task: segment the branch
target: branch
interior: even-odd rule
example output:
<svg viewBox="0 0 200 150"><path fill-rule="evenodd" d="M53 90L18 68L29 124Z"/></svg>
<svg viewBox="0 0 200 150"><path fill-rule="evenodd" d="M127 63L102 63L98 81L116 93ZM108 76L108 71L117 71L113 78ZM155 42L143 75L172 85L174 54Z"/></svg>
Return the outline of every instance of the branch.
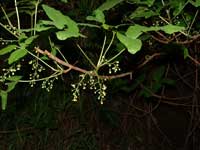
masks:
<svg viewBox="0 0 200 150"><path fill-rule="evenodd" d="M191 40L188 40L177 42L177 44L184 44L182 45L187 44L189 44L195 41L200 38L200 34L198 34L193 36L192 35Z"/></svg>
<svg viewBox="0 0 200 150"><path fill-rule="evenodd" d="M114 75L108 75L110 76L104 75L99 75L93 71L86 70L73 65L62 60L52 54L48 51L46 50L42 50L37 47L35 47L36 52L40 53L41 54L46 55L51 59L64 66L68 67L68 68L66 71L65 69L63 73L66 73L70 71L70 70L74 70L82 73L88 74L93 76L97 76L102 79L110 79L121 78L126 76L130 76L130 79L132 79L132 72L128 72L120 74Z"/></svg>
<svg viewBox="0 0 200 150"><path fill-rule="evenodd" d="M84 73L88 73L90 72L86 70L75 66L68 63L60 59L49 52L50 51L44 50L44 51L36 47L35 48L36 52L40 53L41 54L46 55L51 59L62 65L74 70Z"/></svg>
<svg viewBox="0 0 200 150"><path fill-rule="evenodd" d="M200 62L191 56L189 55L188 54L188 58L192 61L197 65L200 66Z"/></svg>
<svg viewBox="0 0 200 150"><path fill-rule="evenodd" d="M155 53L151 55L146 55L145 58L146 56L146 60L141 64L136 68L141 68L142 67L153 59L154 59L154 57L160 56L165 54L162 53Z"/></svg>
<svg viewBox="0 0 200 150"><path fill-rule="evenodd" d="M167 44L171 41L167 40L164 40L156 37L152 35L151 36L152 38L160 43L165 44Z"/></svg>

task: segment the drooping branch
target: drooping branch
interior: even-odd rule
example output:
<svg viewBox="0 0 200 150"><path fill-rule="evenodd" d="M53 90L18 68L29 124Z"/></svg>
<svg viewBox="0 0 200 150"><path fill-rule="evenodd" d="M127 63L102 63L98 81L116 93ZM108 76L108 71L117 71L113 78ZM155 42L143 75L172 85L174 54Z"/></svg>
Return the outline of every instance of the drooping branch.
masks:
<svg viewBox="0 0 200 150"><path fill-rule="evenodd" d="M44 50L39 49L41 48L35 47L36 52L41 53L39 54L47 55L49 58L62 65L68 67L68 69L63 71L63 73L67 73L71 70L73 70L83 73L88 74L94 76L98 76L98 78L105 79L110 79L121 78L126 76L130 76L130 79L132 79L132 72L128 72L120 74L112 75L98 75L96 72L83 69L79 67L75 66L60 59L49 52L50 51Z"/></svg>
<svg viewBox="0 0 200 150"><path fill-rule="evenodd" d="M46 55L51 59L62 65L77 71L84 73L88 73L88 71L84 69L77 67L66 62L60 59L52 54L48 51L46 50L42 50L36 47L35 48L36 52L40 53L41 54Z"/></svg>

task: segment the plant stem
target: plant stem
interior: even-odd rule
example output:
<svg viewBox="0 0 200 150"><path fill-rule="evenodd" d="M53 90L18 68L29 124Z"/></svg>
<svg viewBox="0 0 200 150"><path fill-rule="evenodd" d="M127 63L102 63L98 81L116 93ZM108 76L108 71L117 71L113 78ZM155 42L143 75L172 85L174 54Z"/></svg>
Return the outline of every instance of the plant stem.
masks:
<svg viewBox="0 0 200 150"><path fill-rule="evenodd" d="M115 32L113 32L113 35L111 40L106 50L105 51L104 55L103 56L105 57L112 44L114 40L115 34Z"/></svg>
<svg viewBox="0 0 200 150"><path fill-rule="evenodd" d="M102 47L101 51L97 65L98 67L100 65L103 60L102 59L103 54L105 46L106 40L106 35L105 35Z"/></svg>
<svg viewBox="0 0 200 150"><path fill-rule="evenodd" d="M101 28L102 27L97 25L86 23L76 23L80 26L85 26L97 28Z"/></svg>
<svg viewBox="0 0 200 150"><path fill-rule="evenodd" d="M33 30L32 30L31 31L31 36L33 36L33 32L34 29L35 30L34 28L33 21L33 14L31 14L31 21L30 19L31 26L31 30L32 29L33 29Z"/></svg>
<svg viewBox="0 0 200 150"><path fill-rule="evenodd" d="M34 28L33 35L37 34L36 33L35 27L36 27L37 20L38 6L40 2L40 0L38 0L35 5L35 13L34 24Z"/></svg>
<svg viewBox="0 0 200 150"><path fill-rule="evenodd" d="M18 29L20 33L20 22L19 13L17 5L17 0L15 0L15 7L17 19Z"/></svg>
<svg viewBox="0 0 200 150"><path fill-rule="evenodd" d="M102 64L101 66L103 66L107 64L115 59L122 53L126 50L125 48L123 49L117 54Z"/></svg>
<svg viewBox="0 0 200 150"><path fill-rule="evenodd" d="M92 61L82 49L77 43L77 46L83 54L85 57L94 68L96 69L96 67L94 63Z"/></svg>
<svg viewBox="0 0 200 150"><path fill-rule="evenodd" d="M57 48L56 49L60 54L66 63L68 63L67 59L65 57L61 51Z"/></svg>

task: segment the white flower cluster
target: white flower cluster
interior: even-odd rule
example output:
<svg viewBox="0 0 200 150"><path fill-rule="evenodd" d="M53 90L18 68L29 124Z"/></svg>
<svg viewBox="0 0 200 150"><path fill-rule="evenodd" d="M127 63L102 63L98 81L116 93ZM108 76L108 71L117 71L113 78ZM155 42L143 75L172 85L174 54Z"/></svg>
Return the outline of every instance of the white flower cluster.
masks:
<svg viewBox="0 0 200 150"><path fill-rule="evenodd" d="M42 88L47 90L47 92L51 92L49 91L53 88L53 84L55 80L56 79L58 78L54 78L52 79L48 79L43 81L42 84Z"/></svg>
<svg viewBox="0 0 200 150"><path fill-rule="evenodd" d="M31 68L34 72L29 74L29 78L31 81L29 83L32 88L36 83L35 80L40 78L40 73L46 69L36 61L38 60L32 60L28 62L30 63L28 64L32 65L32 68Z"/></svg>
<svg viewBox="0 0 200 150"><path fill-rule="evenodd" d="M10 77L15 75L15 73L21 69L21 64L16 64L18 65L13 65L9 68L7 69L3 68L2 71L3 71L3 75L1 76L0 77L1 80L4 80Z"/></svg>
<svg viewBox="0 0 200 150"><path fill-rule="evenodd" d="M109 68L109 74L115 73L121 70L119 66L119 61L115 61L115 62L108 64Z"/></svg>
<svg viewBox="0 0 200 150"><path fill-rule="evenodd" d="M97 77L87 74L83 74L78 77L80 77L80 81L76 84L71 84L72 88L72 93L73 97L72 101L78 101L78 99L80 96L80 90L86 90L87 88L91 90L94 90L94 94L98 94L98 95L97 99L100 100L100 103L103 104L103 100L104 102L106 96L106 92L107 86L104 84L105 80L106 79L100 79Z"/></svg>

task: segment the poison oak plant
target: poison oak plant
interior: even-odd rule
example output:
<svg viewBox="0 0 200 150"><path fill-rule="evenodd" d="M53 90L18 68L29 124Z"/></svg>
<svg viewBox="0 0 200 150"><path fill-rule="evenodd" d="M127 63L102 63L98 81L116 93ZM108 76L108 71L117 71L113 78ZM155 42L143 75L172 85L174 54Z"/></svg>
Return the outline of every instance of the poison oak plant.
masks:
<svg viewBox="0 0 200 150"><path fill-rule="evenodd" d="M0 89L0 93L2 105L2 109L5 110L7 102L7 96L15 87L18 82L29 83L32 87L38 82L49 92L53 87L53 82L62 75L65 75L72 70L79 72L79 82L71 84L72 88L73 101L78 101L82 90L87 89L92 90L96 95L102 105L106 98L107 88L106 82L111 79L124 77L132 75L133 70L124 73L117 58L123 56L123 52L127 50L129 53L134 54L141 50L143 42L150 46L156 42L164 44L174 43L183 45L183 53L185 58L187 57L196 62L189 54L188 50L184 45L200 38L199 32L194 30L195 22L199 12L197 8L200 6L199 1L186 0L176 1L171 0L165 1L160 1L150 0L146 1L140 0L107 0L101 5L89 16L87 16L85 22L77 22L57 9L45 4L40 0L35 1L19 0L14 0L15 10L8 14L2 4L1 9L4 15L4 19L7 23L0 22L1 27L15 37L13 40L1 39L1 41L4 45L0 52L0 56L4 55L8 58L3 61L8 64L8 68L3 68L3 73L0 77L0 81L7 87ZM83 38L88 38L80 32L82 28L102 30L106 33L100 50L98 54L98 59L93 61L88 55L86 50L77 44L78 48L92 69L81 68L77 65L69 61L60 49L56 47L50 37L46 37L49 41L50 49L40 49L38 40L42 33L51 31L55 34L58 40L63 41L70 39ZM131 13L128 9L124 17L126 21L121 24L115 25L111 25L107 24L105 13L107 15L112 8L116 10L125 3L135 8ZM32 71L29 75L29 79L25 79L22 73L23 66L22 61L28 61L24 64L31 65ZM23 28L22 20L22 11L30 15L30 28ZM191 19L184 8L189 5L194 8L194 15ZM43 12L46 14L47 20L41 19L38 15L38 9L40 5ZM113 43L122 43L122 49L114 51L112 47ZM143 56L147 59L139 66L143 66L157 55L156 53L149 57ZM44 72L48 69L52 73L45 77L41 76L41 72ZM108 72L100 73L99 70L108 66ZM13 16L17 17L17 23L13 24ZM112 34L112 38L108 40L106 34ZM164 51L160 53L166 53ZM67 1L62 1L66 3Z"/></svg>

